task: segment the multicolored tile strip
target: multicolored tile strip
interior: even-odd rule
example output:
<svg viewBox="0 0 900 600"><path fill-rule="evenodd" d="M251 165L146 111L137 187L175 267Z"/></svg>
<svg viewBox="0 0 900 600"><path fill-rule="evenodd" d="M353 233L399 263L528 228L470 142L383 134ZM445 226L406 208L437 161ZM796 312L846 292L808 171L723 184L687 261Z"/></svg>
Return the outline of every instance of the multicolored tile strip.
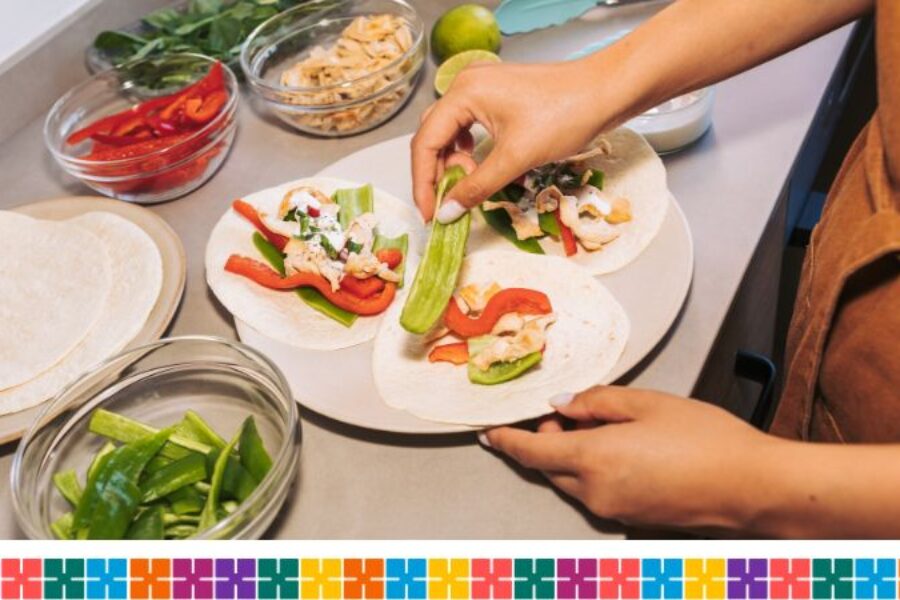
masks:
<svg viewBox="0 0 900 600"><path fill-rule="evenodd" d="M0 558L0 598L5 600L46 599L72 600L229 599L469 599L700 599L898 599L898 559L876 558L634 558L151 558Z"/></svg>

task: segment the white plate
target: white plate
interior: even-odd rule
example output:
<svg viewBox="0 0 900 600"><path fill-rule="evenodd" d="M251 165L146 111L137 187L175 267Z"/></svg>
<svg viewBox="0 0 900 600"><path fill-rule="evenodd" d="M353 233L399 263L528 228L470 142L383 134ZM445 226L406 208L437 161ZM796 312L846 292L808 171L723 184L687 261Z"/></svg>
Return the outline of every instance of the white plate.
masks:
<svg viewBox="0 0 900 600"><path fill-rule="evenodd" d="M177 235L165 221L145 208L117 200L88 196L75 196L37 202L17 207L11 210L36 218L52 220L66 220L88 212L101 211L112 213L131 221L147 233L158 247L162 260L163 278L159 297L143 328L125 348L130 348L156 340L164 333L172 319L178 306L185 285L186 267L184 249ZM21 437L43 408L42 404L29 409L0 416L0 444L12 441Z"/></svg>
<svg viewBox="0 0 900 600"><path fill-rule="evenodd" d="M258 349L271 358L286 375L296 399L307 408L331 418L365 428L402 433L432 434L468 431L469 427L431 422L392 408L383 403L375 390L371 367L372 342L333 352L306 351L270 340L236 318L237 333L242 341ZM621 271L599 277L623 306L631 319L631 333L623 355L605 381L610 382L620 378L648 355L664 336L675 320L688 293L693 271L693 245L688 224L674 197L659 233L648 248L635 260ZM316 175L344 178L373 184L412 204L409 145L410 136L401 136L361 150L332 164Z"/></svg>

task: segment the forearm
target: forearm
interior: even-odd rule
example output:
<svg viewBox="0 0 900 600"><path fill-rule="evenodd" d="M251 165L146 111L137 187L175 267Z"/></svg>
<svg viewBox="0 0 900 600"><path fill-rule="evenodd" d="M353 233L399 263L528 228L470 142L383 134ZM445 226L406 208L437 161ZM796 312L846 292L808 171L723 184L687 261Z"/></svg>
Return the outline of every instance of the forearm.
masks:
<svg viewBox="0 0 900 600"><path fill-rule="evenodd" d="M594 80L598 81L596 102L608 108L597 127L603 129L619 124L667 99L711 84L748 69L847 23L873 9L874 0L679 0L607 50L583 59L590 72L604 74Z"/></svg>
<svg viewBox="0 0 900 600"><path fill-rule="evenodd" d="M756 456L748 457L741 502L743 509L737 519L748 532L758 535L788 538L900 538L900 445L849 445L801 443L773 439Z"/></svg>

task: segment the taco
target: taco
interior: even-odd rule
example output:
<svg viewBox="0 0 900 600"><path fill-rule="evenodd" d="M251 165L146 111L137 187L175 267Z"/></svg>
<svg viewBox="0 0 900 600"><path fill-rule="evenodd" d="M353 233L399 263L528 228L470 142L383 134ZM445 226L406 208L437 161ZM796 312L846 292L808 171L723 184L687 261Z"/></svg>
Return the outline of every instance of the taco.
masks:
<svg viewBox="0 0 900 600"><path fill-rule="evenodd" d="M629 333L629 319L621 306L599 281L566 258L522 255L511 251L480 251L466 256L454 292L437 324L425 336L409 332L399 323L400 303L390 307L374 341L373 370L376 387L385 403L429 420L474 426L491 426L531 418L552 412L548 399L562 391L576 391L604 381L623 352Z"/></svg>
<svg viewBox="0 0 900 600"><path fill-rule="evenodd" d="M622 268L640 255L660 230L670 201L665 169L660 159L642 136L628 129L620 128L600 136L583 153L533 169L483 203L478 211L483 221L472 227L470 249L474 250L514 245L522 250L533 253L562 255L596 275L612 272ZM486 155L490 148L490 140L485 140L476 150L476 161Z"/></svg>
<svg viewBox="0 0 900 600"><path fill-rule="evenodd" d="M406 267L419 244L423 225L414 209L381 190L343 180L319 177L304 179L256 193L235 202L215 226L206 249L206 279L218 299L234 316L268 337L293 346L319 350L333 350L362 343L374 337L379 320L403 286Z"/></svg>

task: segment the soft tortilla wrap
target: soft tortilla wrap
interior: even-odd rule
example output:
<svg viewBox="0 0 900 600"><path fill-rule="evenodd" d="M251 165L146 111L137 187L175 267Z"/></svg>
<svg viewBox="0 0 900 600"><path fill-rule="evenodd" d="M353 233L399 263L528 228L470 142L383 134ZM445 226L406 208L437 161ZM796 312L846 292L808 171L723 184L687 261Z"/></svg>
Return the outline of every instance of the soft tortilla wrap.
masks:
<svg viewBox="0 0 900 600"><path fill-rule="evenodd" d="M383 315L358 318L352 326L346 327L309 307L294 292L269 290L245 278L225 271L224 266L229 256L235 253L265 262L253 244L252 237L255 230L251 224L229 208L216 225L208 242L205 261L207 282L220 302L236 317L265 336L296 347L319 350L332 350L356 345L372 339ZM375 215L378 219L378 230L384 235L392 237L409 232L410 259L418 251L424 238L422 220L412 206L375 187L374 192ZM243 199L263 212L274 216L286 191L301 186L313 186L330 195L337 189L357 188L366 184L331 178L315 177L287 183L249 195ZM407 279L415 272L409 269L414 261L407 261Z"/></svg>
<svg viewBox="0 0 900 600"><path fill-rule="evenodd" d="M37 220L20 214L2 211L0 215L0 390L23 384L43 373L68 355L88 333L100 316L110 287L110 260L104 245L97 235L69 223Z"/></svg>
<svg viewBox="0 0 900 600"><path fill-rule="evenodd" d="M624 310L606 288L586 271L562 258L531 255L514 251L485 251L468 256L464 264L459 284L497 282L502 287L524 287L542 291L549 296L557 320L548 330L546 349L541 364L514 380L493 386L475 385L468 380L466 367L427 361L427 354L432 345L402 329L398 321L401 303L396 303L389 311L375 340L373 364L375 383L381 398L389 405L428 420L473 426L493 426L536 417L553 412L548 400L559 392L580 390L607 381L607 376L623 352L629 333L629 320ZM456 340L446 337L440 344Z"/></svg>
<svg viewBox="0 0 900 600"><path fill-rule="evenodd" d="M0 414L24 410L50 398L90 368L120 351L140 332L158 299L162 284L162 260L159 250L147 233L130 221L111 213L101 212L90 212L66 221L92 234L102 241L111 260L111 286L98 319L77 346L60 361L36 378L18 386L0 391Z"/></svg>
<svg viewBox="0 0 900 600"><path fill-rule="evenodd" d="M621 231L619 237L595 251L588 251L579 245L577 254L568 259L596 275L609 273L622 268L638 257L660 231L670 200L665 168L659 157L642 136L627 128L620 128L599 136L595 144L605 140L610 144L611 152L608 156L601 155L588 158L585 163L591 168L603 171L605 175L603 190L615 197L625 197L631 202L633 220L617 226ZM469 245L470 251L499 248L515 248L495 232L479 217L474 220ZM559 241L546 236L540 243L546 254L564 256L564 249ZM491 149L490 139L486 139L477 148L475 157L479 162Z"/></svg>

